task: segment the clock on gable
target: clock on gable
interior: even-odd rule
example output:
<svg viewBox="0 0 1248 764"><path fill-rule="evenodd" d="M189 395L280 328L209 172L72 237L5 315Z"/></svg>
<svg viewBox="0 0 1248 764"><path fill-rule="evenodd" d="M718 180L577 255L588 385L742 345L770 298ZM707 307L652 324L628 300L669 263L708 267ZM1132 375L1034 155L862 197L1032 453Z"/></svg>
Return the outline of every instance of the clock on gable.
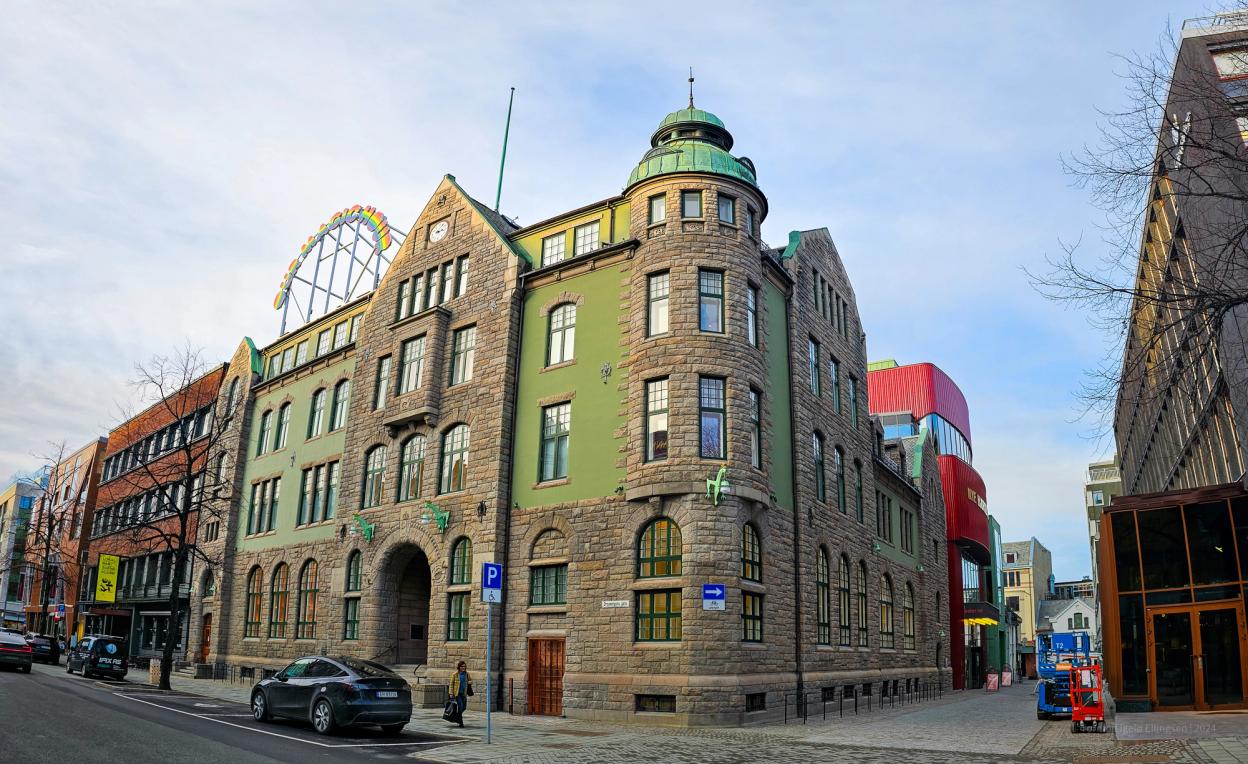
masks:
<svg viewBox="0 0 1248 764"><path fill-rule="evenodd" d="M430 229L429 234L429 241L432 243L437 243L446 237L449 232L449 223L446 219L436 222Z"/></svg>

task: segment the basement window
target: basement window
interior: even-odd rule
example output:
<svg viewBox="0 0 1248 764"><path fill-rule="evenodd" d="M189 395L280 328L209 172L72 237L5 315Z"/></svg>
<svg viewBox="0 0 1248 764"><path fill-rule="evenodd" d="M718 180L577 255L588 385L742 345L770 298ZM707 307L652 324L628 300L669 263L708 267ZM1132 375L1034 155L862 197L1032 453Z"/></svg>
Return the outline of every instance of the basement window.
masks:
<svg viewBox="0 0 1248 764"><path fill-rule="evenodd" d="M746 695L746 712L751 712L764 711L766 708L766 692L761 693L751 693Z"/></svg>
<svg viewBox="0 0 1248 764"><path fill-rule="evenodd" d="M639 694L635 696L635 706L636 712L653 713L676 713L675 695L657 695Z"/></svg>

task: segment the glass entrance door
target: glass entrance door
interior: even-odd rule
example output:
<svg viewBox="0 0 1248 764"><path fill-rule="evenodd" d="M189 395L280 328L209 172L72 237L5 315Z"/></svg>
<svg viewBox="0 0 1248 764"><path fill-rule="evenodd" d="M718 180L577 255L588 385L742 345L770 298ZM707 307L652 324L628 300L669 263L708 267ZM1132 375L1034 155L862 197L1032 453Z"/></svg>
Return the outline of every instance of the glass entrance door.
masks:
<svg viewBox="0 0 1248 764"><path fill-rule="evenodd" d="M1191 612L1155 612L1152 617L1152 635L1154 664L1153 675L1156 686L1154 698L1157 705L1170 708L1195 706L1194 657Z"/></svg>
<svg viewBox="0 0 1248 764"><path fill-rule="evenodd" d="M1199 614L1199 634L1200 652L1197 656L1197 672L1201 679L1204 704L1209 706L1242 703L1244 699L1238 618L1236 608L1202 610Z"/></svg>
<svg viewBox="0 0 1248 764"><path fill-rule="evenodd" d="M1171 607L1149 611L1148 634L1152 698L1159 708L1170 710L1188 709L1207 710L1214 707L1240 706L1244 705L1244 643L1241 638L1246 632L1243 613L1239 604Z"/></svg>

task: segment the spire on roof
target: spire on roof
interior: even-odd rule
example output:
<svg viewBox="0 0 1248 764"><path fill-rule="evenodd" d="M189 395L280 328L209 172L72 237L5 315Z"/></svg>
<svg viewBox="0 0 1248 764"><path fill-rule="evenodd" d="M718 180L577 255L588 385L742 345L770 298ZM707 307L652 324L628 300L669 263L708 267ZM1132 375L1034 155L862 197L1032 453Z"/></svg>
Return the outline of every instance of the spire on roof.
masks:
<svg viewBox="0 0 1248 764"><path fill-rule="evenodd" d="M689 70L690 75L688 80L689 84L689 108L694 109L694 103L693 86L695 79L693 73L692 66Z"/></svg>

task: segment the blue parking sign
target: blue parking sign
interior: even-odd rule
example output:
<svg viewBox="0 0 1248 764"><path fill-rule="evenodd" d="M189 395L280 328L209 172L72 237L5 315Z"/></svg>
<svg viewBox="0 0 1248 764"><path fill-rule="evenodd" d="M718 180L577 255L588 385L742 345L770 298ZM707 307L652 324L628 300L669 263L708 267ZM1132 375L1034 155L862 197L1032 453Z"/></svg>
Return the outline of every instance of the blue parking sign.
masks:
<svg viewBox="0 0 1248 764"><path fill-rule="evenodd" d="M482 602L502 602L501 592L503 575L501 564L485 562L482 566Z"/></svg>

